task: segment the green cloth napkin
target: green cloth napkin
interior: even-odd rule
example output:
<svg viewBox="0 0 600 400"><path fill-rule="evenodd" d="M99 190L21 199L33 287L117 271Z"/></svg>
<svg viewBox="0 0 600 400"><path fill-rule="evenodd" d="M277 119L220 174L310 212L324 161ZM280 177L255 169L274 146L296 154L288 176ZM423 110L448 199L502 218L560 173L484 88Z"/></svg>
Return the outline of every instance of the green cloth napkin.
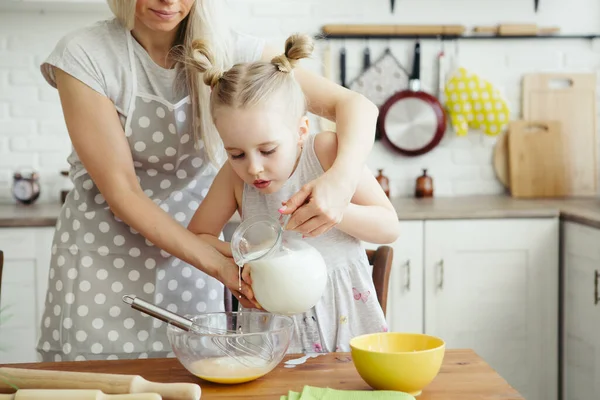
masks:
<svg viewBox="0 0 600 400"><path fill-rule="evenodd" d="M301 393L289 391L287 395L282 395L279 400L415 400L415 397L406 393L395 391L365 391L337 390L329 388L320 388L308 386L305 385Z"/></svg>

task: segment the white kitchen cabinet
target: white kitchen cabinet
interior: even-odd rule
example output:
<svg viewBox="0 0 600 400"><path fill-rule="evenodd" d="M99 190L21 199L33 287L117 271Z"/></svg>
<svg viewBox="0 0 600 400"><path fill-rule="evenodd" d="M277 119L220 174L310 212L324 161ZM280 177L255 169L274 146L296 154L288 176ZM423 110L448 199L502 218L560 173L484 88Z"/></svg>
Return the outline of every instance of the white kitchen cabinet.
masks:
<svg viewBox="0 0 600 400"><path fill-rule="evenodd" d="M446 340L447 348L469 348L475 351L528 400L556 400L558 389L558 304L559 220L555 218L534 219L452 220L425 222L425 332Z"/></svg>
<svg viewBox="0 0 600 400"><path fill-rule="evenodd" d="M393 261L388 294L387 311L386 315L390 331L412 332L423 333L423 221L400 221L400 236L397 241L390 245L393 249ZM379 245L364 243L365 248L374 249Z"/></svg>
<svg viewBox="0 0 600 400"><path fill-rule="evenodd" d="M563 341L564 345L563 370L563 400L581 400L600 399L600 275L600 230L566 221L563 225L563 286L564 290Z"/></svg>
<svg viewBox="0 0 600 400"><path fill-rule="evenodd" d="M2 285L0 292L0 307L6 307L6 313L0 322L0 363L33 362L37 360L35 349L39 333L38 325L42 316L48 279L51 250L51 244L54 231L53 227L33 227L31 228L0 228L0 248L4 253L4 263Z"/></svg>

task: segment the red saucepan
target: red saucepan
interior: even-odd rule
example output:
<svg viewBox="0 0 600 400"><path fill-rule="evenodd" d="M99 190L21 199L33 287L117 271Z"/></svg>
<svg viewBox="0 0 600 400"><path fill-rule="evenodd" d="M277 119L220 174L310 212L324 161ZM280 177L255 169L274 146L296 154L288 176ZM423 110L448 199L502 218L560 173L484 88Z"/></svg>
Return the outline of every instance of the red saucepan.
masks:
<svg viewBox="0 0 600 400"><path fill-rule="evenodd" d="M407 156L418 156L426 153L439 144L443 137L446 129L446 117L445 110L435 96L420 90L420 42L415 43L413 67L408 89L400 91L391 96L381 107L378 122L378 128L383 140L400 153Z"/></svg>

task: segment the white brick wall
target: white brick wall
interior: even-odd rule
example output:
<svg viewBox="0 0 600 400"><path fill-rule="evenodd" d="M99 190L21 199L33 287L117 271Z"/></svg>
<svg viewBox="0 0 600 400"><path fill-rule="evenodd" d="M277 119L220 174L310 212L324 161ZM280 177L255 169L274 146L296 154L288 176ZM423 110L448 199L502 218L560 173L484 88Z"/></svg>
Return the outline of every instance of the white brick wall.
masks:
<svg viewBox="0 0 600 400"><path fill-rule="evenodd" d="M40 171L43 182L43 201L56 201L58 193L59 170L65 167L70 146L56 91L47 85L39 72L39 65L64 33L111 15L106 11L90 11L83 13L54 12L50 9L47 13L0 10L0 201L11 201L9 189L14 168L30 166ZM235 25L240 30L267 38L279 46L291 32L317 33L322 25L329 23L459 23L467 26L514 22L535 22L541 25L559 25L565 33L600 32L600 3L596 0L571 0L568 17L562 2L542 0L539 13L534 15L532 0L397 0L395 15L389 13L389 0L228 0ZM423 157L407 158L392 152L377 143L368 164L373 169L382 168L392 180L393 195L412 195L415 179L425 167L434 178L436 195L441 196L498 193L502 192L491 165L494 139L471 131L467 137L458 138L449 133L438 148ZM460 41L459 48L461 64L491 81L504 92L510 103L512 118L520 116L520 86L522 73L542 71L597 71L600 66L600 44L581 40L507 41ZM378 58L388 44L398 59L409 67L412 61L412 41L369 41L372 59ZM438 43L429 40L423 42L422 70L424 89L433 90L434 55L439 47ZM346 40L345 44L348 54L347 80L351 80L360 72L364 40ZM314 71L322 73L321 44L313 59L304 64ZM336 56L340 41L332 41L332 55ZM452 53L453 46L449 43L446 49ZM333 59L333 67L337 67L337 58ZM332 78L338 79L337 68Z"/></svg>

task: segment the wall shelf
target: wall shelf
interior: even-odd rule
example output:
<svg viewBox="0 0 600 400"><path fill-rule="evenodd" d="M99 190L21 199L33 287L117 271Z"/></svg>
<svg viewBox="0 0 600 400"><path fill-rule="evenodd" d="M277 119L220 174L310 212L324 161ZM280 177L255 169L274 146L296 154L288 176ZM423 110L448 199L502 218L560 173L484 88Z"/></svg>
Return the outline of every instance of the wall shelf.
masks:
<svg viewBox="0 0 600 400"><path fill-rule="evenodd" d="M592 34L538 35L512 35L508 36L490 35L403 35L387 35L375 34L371 35L357 34L319 34L314 37L319 40L329 40L360 39L364 40L371 39L378 39L413 40L417 39L422 40L503 40L530 39L573 40L579 39L582 40L590 40L600 38L600 34Z"/></svg>

